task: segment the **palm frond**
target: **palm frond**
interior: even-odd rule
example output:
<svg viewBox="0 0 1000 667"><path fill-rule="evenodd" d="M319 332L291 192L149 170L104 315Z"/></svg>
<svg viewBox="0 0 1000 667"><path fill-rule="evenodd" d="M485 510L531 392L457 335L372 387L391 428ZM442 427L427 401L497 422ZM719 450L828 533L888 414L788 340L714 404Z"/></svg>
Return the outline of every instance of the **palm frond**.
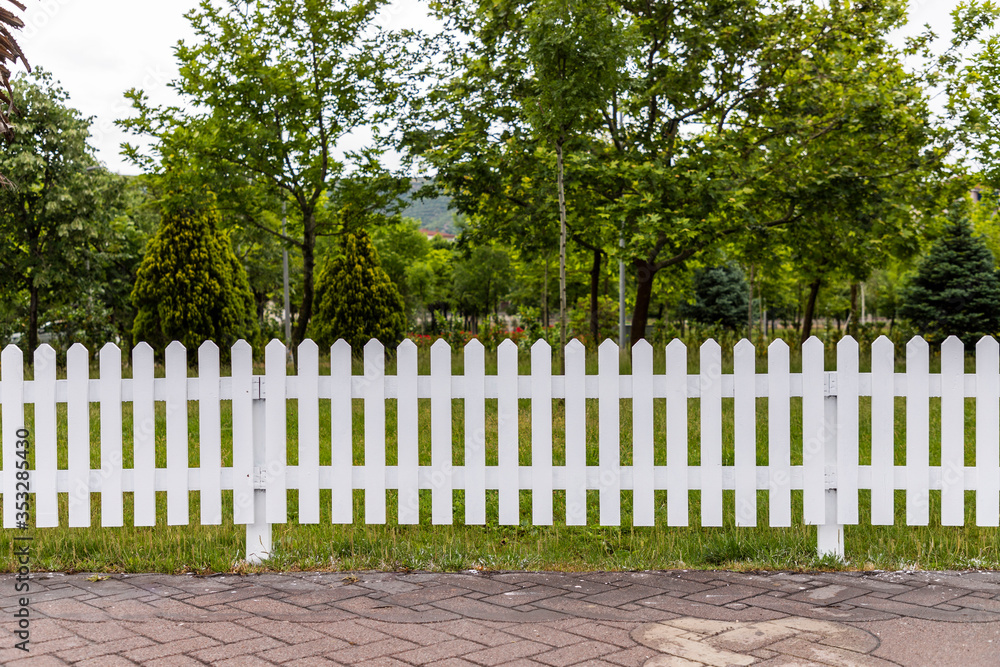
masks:
<svg viewBox="0 0 1000 667"><path fill-rule="evenodd" d="M13 92L10 81L12 73L11 69L19 59L30 73L31 68L14 36L13 31L22 29L25 25L18 12L25 12L26 6L18 0L1 0L8 5L13 6L18 11L14 11L7 6L0 5L0 86L0 101L5 106L0 106L0 135L8 142L13 139L14 133L10 120L10 115L17 112L12 103Z"/></svg>

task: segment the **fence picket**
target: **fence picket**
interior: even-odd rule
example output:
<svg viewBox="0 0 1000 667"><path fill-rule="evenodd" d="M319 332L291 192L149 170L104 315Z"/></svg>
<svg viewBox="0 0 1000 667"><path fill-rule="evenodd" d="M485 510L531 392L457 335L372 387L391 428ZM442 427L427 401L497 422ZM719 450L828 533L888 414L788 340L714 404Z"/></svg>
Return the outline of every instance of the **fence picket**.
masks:
<svg viewBox="0 0 1000 667"><path fill-rule="evenodd" d="M464 400L465 482L465 524L470 525L483 525L486 521L486 466L485 403L485 350L479 339L473 339L465 346L464 353L465 396Z"/></svg>
<svg viewBox="0 0 1000 667"><path fill-rule="evenodd" d="M546 340L540 338L531 348L531 416L532 438L531 453L532 487L532 524L537 525L552 525L553 520L552 419L552 351Z"/></svg>
<svg viewBox="0 0 1000 667"><path fill-rule="evenodd" d="M956 336L950 336L943 342L941 352L941 463L942 481L941 504L941 525L959 526L964 524L964 495L965 491L964 476L964 409L965 397L964 374L964 344Z"/></svg>
<svg viewBox="0 0 1000 667"><path fill-rule="evenodd" d="M632 348L633 387L632 412L633 424L632 461L633 479L633 524L637 526L655 526L654 487L654 440L653 417L653 347L644 339L640 339Z"/></svg>
<svg viewBox="0 0 1000 667"><path fill-rule="evenodd" d="M585 389L586 375L586 349L582 342L577 339L572 339L565 348L566 379L565 384L565 427L567 488L566 493L566 525L586 525L587 517L586 458L586 393Z"/></svg>
<svg viewBox="0 0 1000 667"><path fill-rule="evenodd" d="M451 348L445 340L439 339L431 347L431 446L432 524L449 524L453 523L452 442L451 365Z"/></svg>
<svg viewBox="0 0 1000 667"><path fill-rule="evenodd" d="M666 346L666 372L667 386L666 409L667 469L667 523L671 526L688 526L689 520L688 411L687 348L681 340L675 338Z"/></svg>
<svg viewBox="0 0 1000 667"><path fill-rule="evenodd" d="M922 338L915 336L906 344L906 384L907 388L906 405L906 516L908 525L927 525L929 520L929 375L928 343Z"/></svg>
<svg viewBox="0 0 1000 667"><path fill-rule="evenodd" d="M517 388L518 376L518 349L516 343L508 339L502 342L498 349L498 422L499 524L504 525L518 525L520 520L519 499L519 477L518 473L519 453L518 435L519 427L518 394Z"/></svg>
<svg viewBox="0 0 1000 667"><path fill-rule="evenodd" d="M716 341L709 339L700 347L700 369L701 401L700 423L701 427L701 462L700 460L702 521L702 526L723 526L722 477L722 377L721 348Z"/></svg>
<svg viewBox="0 0 1000 667"><path fill-rule="evenodd" d="M16 496L18 480L16 476L18 471L18 430L25 428L24 409L24 384L23 353L17 346L10 344L0 354L0 372L3 386L0 411L2 436L4 481L3 486L3 519L4 529L28 528L27 517L23 516L19 526Z"/></svg>
<svg viewBox="0 0 1000 667"><path fill-rule="evenodd" d="M298 438L298 470L299 474L298 491L298 522L304 524L317 524L320 520L319 468L320 464L319 426L319 348L314 341L308 339L301 342L298 349L298 400L297 404Z"/></svg>
<svg viewBox="0 0 1000 667"><path fill-rule="evenodd" d="M222 523L221 469L222 465L221 444L220 367L220 352L218 347L213 341L206 341L198 349L199 427L199 463L201 524L206 525L218 525Z"/></svg>
<svg viewBox="0 0 1000 667"><path fill-rule="evenodd" d="M994 337L984 337L976 345L976 382L977 390L976 413L976 469L977 473L976 506L976 522L978 526L997 526L1000 522L1000 434L1000 376L1000 346Z"/></svg>
<svg viewBox="0 0 1000 667"><path fill-rule="evenodd" d="M803 519L806 524L819 525L826 524L825 486L826 430L824 400L824 351L823 342L813 335L802 346L803 472L804 483L803 498Z"/></svg>
<svg viewBox="0 0 1000 667"><path fill-rule="evenodd" d="M858 524L859 418L859 350L857 342L851 337L847 336L840 340L837 346L837 524Z"/></svg>
<svg viewBox="0 0 1000 667"><path fill-rule="evenodd" d="M68 470L70 485L68 500L69 520L70 527L89 527L91 518L90 480L90 423L89 400L89 353L83 345L76 343L67 351L67 382L68 386L67 409L67 430Z"/></svg>
<svg viewBox="0 0 1000 667"><path fill-rule="evenodd" d="M102 485L101 498L101 526L119 527L123 525L122 471L123 464L122 429L121 351L115 344L107 343L100 351L100 440Z"/></svg>
<svg viewBox="0 0 1000 667"><path fill-rule="evenodd" d="M338 339L331 348L331 374L332 388L331 411L331 448L333 482L332 487L332 522L336 524L348 524L353 522L353 427L352 390L352 351L350 346L344 339Z"/></svg>
<svg viewBox="0 0 1000 667"><path fill-rule="evenodd" d="M789 354L789 347L784 340L776 339L768 346L768 460L769 478L768 485L769 523L772 527L791 527L790 460L790 408L791 383Z"/></svg>
<svg viewBox="0 0 1000 667"><path fill-rule="evenodd" d="M871 463L872 467L871 518L873 525L892 525L895 519L894 498L894 402L894 345L886 336L880 336L872 345L871 365L872 369L871 428Z"/></svg>
<svg viewBox="0 0 1000 667"><path fill-rule="evenodd" d="M365 522L369 524L384 524L386 520L386 454L385 431L385 352L382 342L372 339L364 347L365 382L364 389L364 426L365 438L364 442L365 454L364 464L365 492Z"/></svg>
<svg viewBox="0 0 1000 667"><path fill-rule="evenodd" d="M233 523L251 525L255 523L253 472L253 384L252 349L248 342L241 339L234 344L231 351L232 383L232 418L233 428L232 435L234 488L233 493L234 514Z"/></svg>
<svg viewBox="0 0 1000 667"><path fill-rule="evenodd" d="M187 353L185 348L180 342L174 341L165 350L165 370L167 390L166 403L167 502L167 525L187 525L189 520L188 475L188 416L187 393Z"/></svg>
<svg viewBox="0 0 1000 667"><path fill-rule="evenodd" d="M600 524L618 526L621 520L620 503L620 412L619 347L610 340L606 340L599 346L599 488Z"/></svg>
<svg viewBox="0 0 1000 667"><path fill-rule="evenodd" d="M57 470L58 466L56 425L57 418L55 390L56 382L56 355L54 349L47 344L41 344L34 352L34 377L36 392L34 411L34 426L35 471L32 486L35 492L36 506L36 527L54 527L59 525L57 486Z"/></svg>
<svg viewBox="0 0 1000 667"><path fill-rule="evenodd" d="M418 351L416 344L412 340L404 339L397 348L397 379L398 383L397 416L398 504L398 523L403 524L417 524L419 520L419 498L418 475L419 458L418 447L418 393L417 389Z"/></svg>
<svg viewBox="0 0 1000 667"><path fill-rule="evenodd" d="M757 505L756 498L756 423L755 348L749 340L743 339L734 347L734 396L735 496L736 526L756 526Z"/></svg>
<svg viewBox="0 0 1000 667"><path fill-rule="evenodd" d="M286 400L287 350L282 342L276 339L268 343L265 349L265 388L267 399L265 403L266 501L266 521L270 524L287 522L287 482L286 477L287 455L287 423Z"/></svg>

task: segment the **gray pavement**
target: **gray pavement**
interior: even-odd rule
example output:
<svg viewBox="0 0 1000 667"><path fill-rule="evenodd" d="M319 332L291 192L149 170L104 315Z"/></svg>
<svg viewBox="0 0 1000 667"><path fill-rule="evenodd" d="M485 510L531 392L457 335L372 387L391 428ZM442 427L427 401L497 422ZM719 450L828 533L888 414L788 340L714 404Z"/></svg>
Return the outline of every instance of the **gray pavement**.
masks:
<svg viewBox="0 0 1000 667"><path fill-rule="evenodd" d="M605 665L623 667L762 665L1000 665L1000 572L733 573L710 570L624 573L471 572L453 573L289 573L240 576L32 574L29 593L15 593L15 575L0 576L0 606L6 632L0 633L0 665L39 665L341 665L462 667ZM20 597L28 597L30 652L15 648Z"/></svg>

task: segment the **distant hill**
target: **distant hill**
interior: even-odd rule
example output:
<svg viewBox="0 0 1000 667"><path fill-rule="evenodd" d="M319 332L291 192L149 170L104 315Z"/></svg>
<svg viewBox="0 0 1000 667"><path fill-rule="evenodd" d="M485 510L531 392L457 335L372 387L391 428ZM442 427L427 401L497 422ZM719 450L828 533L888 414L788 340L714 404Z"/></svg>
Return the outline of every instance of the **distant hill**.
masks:
<svg viewBox="0 0 1000 667"><path fill-rule="evenodd" d="M456 216L455 212L447 209L451 199L443 195L436 198L422 200L414 198L414 193L428 182L424 179L415 179L412 184L410 192L406 197L410 203L402 212L402 216L420 220L421 228L433 231L440 231L452 234L458 234L458 229L455 220Z"/></svg>

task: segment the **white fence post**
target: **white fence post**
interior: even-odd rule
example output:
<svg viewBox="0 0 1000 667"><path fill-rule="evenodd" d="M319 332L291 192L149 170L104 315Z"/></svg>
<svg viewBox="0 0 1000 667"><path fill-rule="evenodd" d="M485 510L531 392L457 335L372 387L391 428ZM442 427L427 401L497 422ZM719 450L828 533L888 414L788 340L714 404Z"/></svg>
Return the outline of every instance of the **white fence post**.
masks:
<svg viewBox="0 0 1000 667"><path fill-rule="evenodd" d="M844 559L844 526L838 523L838 492L836 486L836 475L838 460L838 408L836 390L836 374L824 372L825 395L823 400L824 414L823 428L824 452L825 521L817 526L817 548L819 556L832 556L840 559ZM834 483L831 487L827 482L832 470L834 477Z"/></svg>
<svg viewBox="0 0 1000 667"><path fill-rule="evenodd" d="M258 564L269 558L273 547L273 536L272 527L267 518L267 505L266 486L262 477L266 472L267 467L266 432L266 407L260 377L254 377L252 396L252 457L253 499L253 522L246 524L246 561L252 564Z"/></svg>

